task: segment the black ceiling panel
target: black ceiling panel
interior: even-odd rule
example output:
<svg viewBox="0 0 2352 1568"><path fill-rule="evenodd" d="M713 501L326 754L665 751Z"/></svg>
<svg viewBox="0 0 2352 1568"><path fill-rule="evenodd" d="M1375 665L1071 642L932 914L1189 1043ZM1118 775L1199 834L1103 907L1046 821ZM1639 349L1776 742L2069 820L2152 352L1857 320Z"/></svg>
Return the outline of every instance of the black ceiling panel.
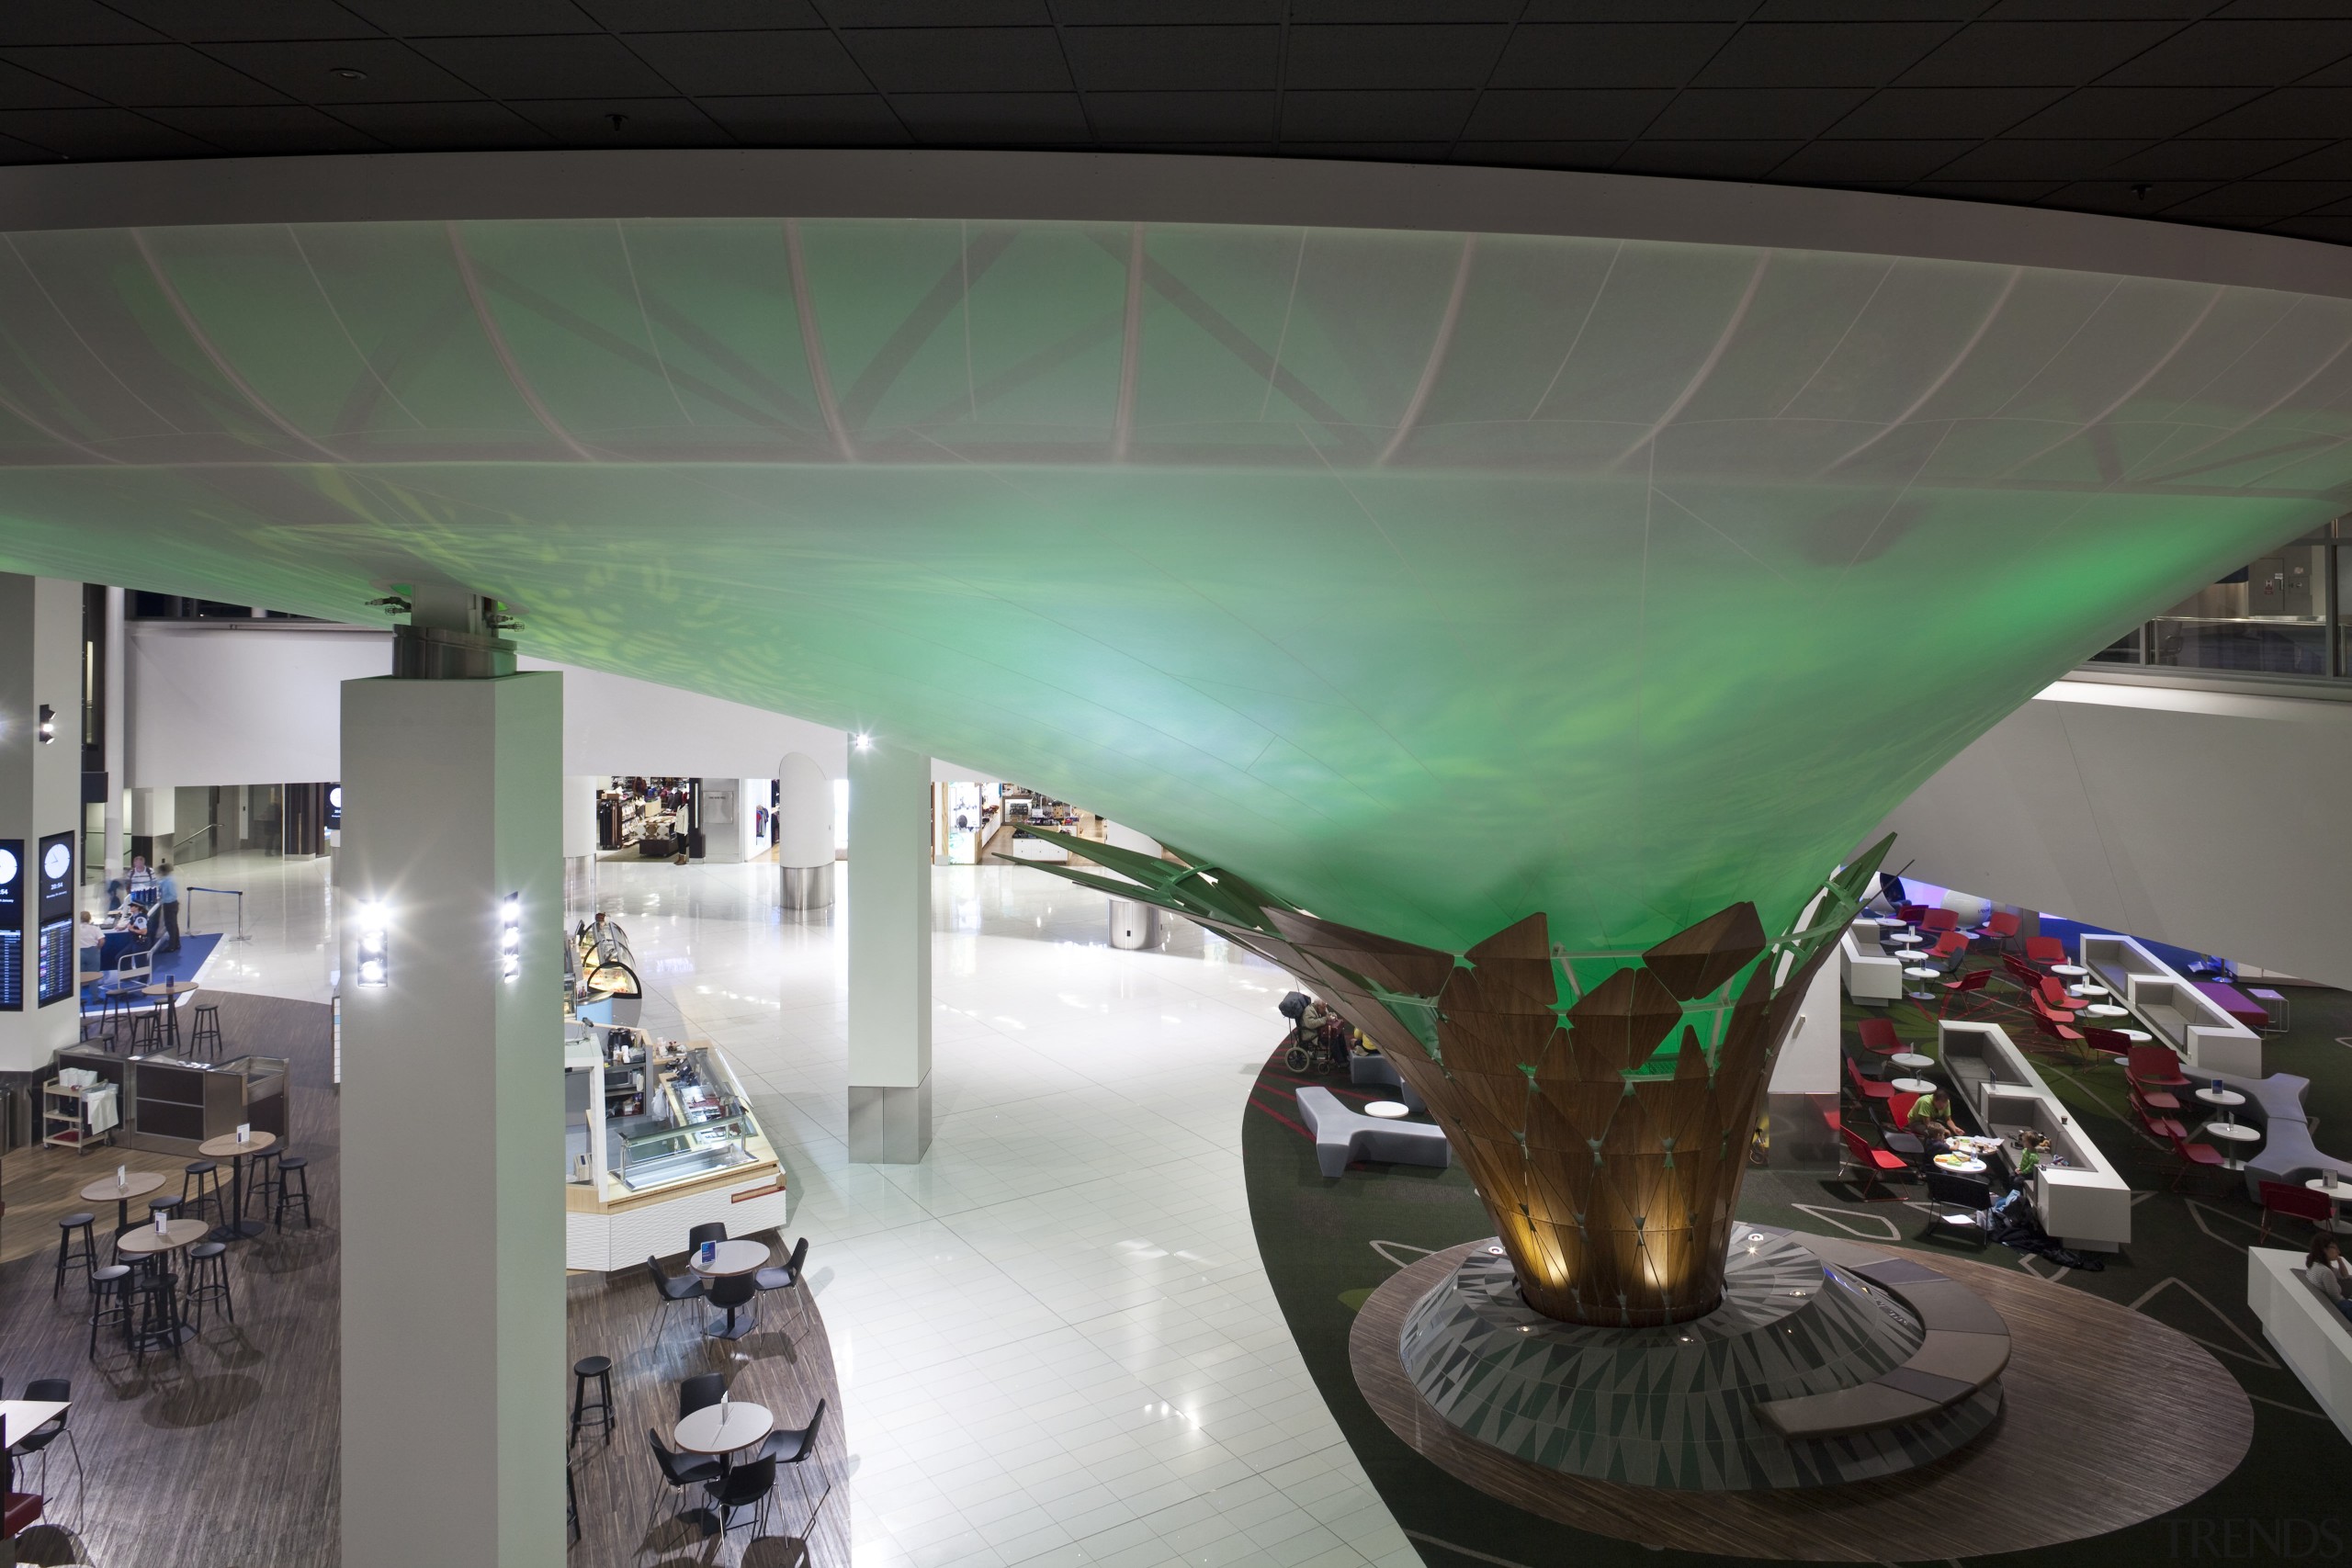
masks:
<svg viewBox="0 0 2352 1568"><path fill-rule="evenodd" d="M1199 149L1304 157L1431 160L1901 190L1975 201L2029 203L2352 242L2352 0L25 0L0 7L0 163L544 147L907 146Z"/></svg>
<svg viewBox="0 0 2352 1568"><path fill-rule="evenodd" d="M1738 29L1693 81L1700 87L1872 86L1893 80L1928 54L1958 30L1954 24L1941 22L1905 23L1807 22L1747 26Z"/></svg>
<svg viewBox="0 0 2352 1568"><path fill-rule="evenodd" d="M1680 87L1689 82L1738 31L1730 25L1662 22L1561 26L1524 25L1515 28L1496 71L1493 86L1529 89Z"/></svg>
<svg viewBox="0 0 2352 1568"><path fill-rule="evenodd" d="M1272 142L1276 123L1276 96L1272 92L1181 92L1089 93L1084 102L1097 134L1107 141L1121 143Z"/></svg>
<svg viewBox="0 0 2352 1568"><path fill-rule="evenodd" d="M711 97L700 100L699 107L743 144L754 146L793 145L889 147L905 145L913 141L903 122L878 94L859 95Z"/></svg>
<svg viewBox="0 0 2352 1568"><path fill-rule="evenodd" d="M207 52L215 59L278 90L290 98L324 107L346 103L421 101L472 98L481 96L473 86L431 62L405 42L379 37L360 39L231 42L207 46Z"/></svg>
<svg viewBox="0 0 2352 1568"><path fill-rule="evenodd" d="M1283 96L1282 141L1435 141L1450 144L1461 132L1477 94L1466 91L1389 92L1364 91L1287 92Z"/></svg>
<svg viewBox="0 0 2352 1568"><path fill-rule="evenodd" d="M132 29L152 39L156 33L185 42L380 37L381 29L335 0L107 0L105 8L143 25ZM68 6L55 0L6 6L8 13L42 13L98 7L90 0ZM41 41L122 41L111 36Z"/></svg>
<svg viewBox="0 0 2352 1568"><path fill-rule="evenodd" d="M1273 90L1281 80L1283 30L1275 26L1071 27L1062 32L1071 69L1085 90L1170 91Z"/></svg>
<svg viewBox="0 0 2352 1568"><path fill-rule="evenodd" d="M546 36L520 39L488 37L419 39L412 46L457 77L492 97L650 96L674 94L674 88L617 38L601 33L590 35Z"/></svg>
<svg viewBox="0 0 2352 1568"><path fill-rule="evenodd" d="M300 105L160 108L147 111L149 118L201 141L225 153L242 156L263 156L321 151L353 152L384 150L385 143L316 108Z"/></svg>
<svg viewBox="0 0 2352 1568"><path fill-rule="evenodd" d="M129 107L179 105L229 105L286 101L282 94L189 48L175 44L132 44L113 46L48 46L11 49L0 52L11 63L107 102Z"/></svg>
<svg viewBox="0 0 2352 1568"><path fill-rule="evenodd" d="M1284 85L1311 90L1476 88L1487 83L1510 31L1505 26L1408 26L1291 27Z"/></svg>
<svg viewBox="0 0 2352 1568"><path fill-rule="evenodd" d="M853 54L882 92L960 92L985 96L1071 90L1072 84L1057 33L1052 28L908 28L855 30L842 35Z"/></svg>
<svg viewBox="0 0 2352 1568"><path fill-rule="evenodd" d="M825 29L786 31L723 31L632 35L626 40L634 52L679 92L695 97L716 95L759 96L857 93L871 90L872 83L835 36Z"/></svg>

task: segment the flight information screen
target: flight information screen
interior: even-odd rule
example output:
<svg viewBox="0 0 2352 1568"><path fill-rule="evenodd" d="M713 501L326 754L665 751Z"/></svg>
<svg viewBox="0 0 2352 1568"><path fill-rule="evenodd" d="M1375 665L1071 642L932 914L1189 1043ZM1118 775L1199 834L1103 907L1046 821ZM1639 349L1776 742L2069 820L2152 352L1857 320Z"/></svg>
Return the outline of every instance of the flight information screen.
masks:
<svg viewBox="0 0 2352 1568"><path fill-rule="evenodd" d="M0 1010L21 1010L23 1004L23 971L22 946L26 870L23 864L23 840L0 840Z"/></svg>
<svg viewBox="0 0 2352 1568"><path fill-rule="evenodd" d="M66 998L74 993L76 958L73 924L69 919L46 923L40 928L37 961L38 1005L45 1006Z"/></svg>

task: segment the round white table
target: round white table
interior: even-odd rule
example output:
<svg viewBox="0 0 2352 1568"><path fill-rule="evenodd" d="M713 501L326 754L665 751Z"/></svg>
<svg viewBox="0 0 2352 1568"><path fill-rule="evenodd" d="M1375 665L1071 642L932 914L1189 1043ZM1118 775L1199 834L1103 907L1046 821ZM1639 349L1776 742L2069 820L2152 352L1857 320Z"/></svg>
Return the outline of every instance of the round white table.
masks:
<svg viewBox="0 0 2352 1568"><path fill-rule="evenodd" d="M2245 1104L2246 1097L2241 1093L2224 1089L2217 1089L2209 1087L2199 1089L2194 1091L2195 1098L2208 1104L2222 1108L2230 1108Z"/></svg>
<svg viewBox="0 0 2352 1568"><path fill-rule="evenodd" d="M763 1442L775 1429L775 1416L766 1407L753 1403L729 1401L693 1411L679 1420L673 1433L673 1446L682 1450L714 1456L732 1453Z"/></svg>
<svg viewBox="0 0 2352 1568"><path fill-rule="evenodd" d="M1956 1157L1951 1155L1938 1156L1931 1162L1939 1168L1958 1174L1968 1175L1981 1174L1988 1168L1983 1160L1971 1156Z"/></svg>
<svg viewBox="0 0 2352 1568"><path fill-rule="evenodd" d="M2093 1003L2082 1010L2086 1016L2101 1018L2111 1018L2126 1016L2128 1010L2123 1007L2108 1003Z"/></svg>
<svg viewBox="0 0 2352 1568"><path fill-rule="evenodd" d="M1887 1059L1892 1066L1906 1069L1922 1070L1934 1066L1933 1058L1915 1052L1905 1051L1890 1055Z"/></svg>
<svg viewBox="0 0 2352 1568"><path fill-rule="evenodd" d="M2229 1147L2250 1145L2260 1141L2262 1135L2259 1130L2246 1123L2215 1121L2208 1123L2200 1129L2199 1135L2222 1140ZM2231 1154L2223 1162L2224 1169L2240 1170L2245 1168L2243 1160Z"/></svg>
<svg viewBox="0 0 2352 1568"><path fill-rule="evenodd" d="M752 1274L771 1261L772 1250L767 1244L750 1240L731 1239L716 1243L710 1262L703 1262L699 1247L688 1254L689 1269L696 1275L709 1280ZM738 1324L739 1303L727 1305L724 1325L706 1325L707 1336L732 1340L739 1339L750 1331L750 1323Z"/></svg>
<svg viewBox="0 0 2352 1568"><path fill-rule="evenodd" d="M2152 1042L2153 1036L2149 1032L2134 1029L2123 1028L2112 1031L2132 1044L2145 1044Z"/></svg>
<svg viewBox="0 0 2352 1568"><path fill-rule="evenodd" d="M2327 1187L2324 1177L2306 1179L2304 1186L2327 1195L2337 1215L2324 1223L2323 1228L2339 1234L2352 1231L2352 1223L2340 1218L2341 1205L2346 1197L2352 1197L2352 1183L2340 1182L2335 1188Z"/></svg>
<svg viewBox="0 0 2352 1568"><path fill-rule="evenodd" d="M1906 976L1922 980L1933 980L1939 976L1939 971L1926 964L1908 965L1903 971ZM1934 993L1923 989L1908 992L1909 997L1915 1000L1931 1000Z"/></svg>
<svg viewBox="0 0 2352 1568"><path fill-rule="evenodd" d="M1935 1092L1935 1085L1930 1081L1915 1077L1901 1077L1888 1080L1890 1088L1900 1093L1926 1095Z"/></svg>
<svg viewBox="0 0 2352 1568"><path fill-rule="evenodd" d="M2110 988L2086 981L2066 987L2067 994L2078 998L2103 998L2112 995Z"/></svg>
<svg viewBox="0 0 2352 1568"><path fill-rule="evenodd" d="M729 1463L729 1456L764 1441L776 1427L773 1414L763 1406L753 1403L731 1401L697 1409L679 1420L673 1432L673 1447L684 1451L719 1457L722 1479ZM703 1506L681 1516L707 1537L718 1533L721 1523L715 1510Z"/></svg>
<svg viewBox="0 0 2352 1568"><path fill-rule="evenodd" d="M1409 1109L1404 1102L1393 1100L1375 1100L1366 1104L1363 1108L1364 1114L1384 1119L1402 1119L1409 1115Z"/></svg>

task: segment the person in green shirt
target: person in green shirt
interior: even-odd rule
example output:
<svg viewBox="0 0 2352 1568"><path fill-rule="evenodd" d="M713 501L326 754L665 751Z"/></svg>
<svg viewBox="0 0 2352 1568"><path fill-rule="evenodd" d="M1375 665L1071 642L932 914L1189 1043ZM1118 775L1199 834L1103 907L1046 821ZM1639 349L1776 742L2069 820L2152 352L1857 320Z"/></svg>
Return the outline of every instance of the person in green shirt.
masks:
<svg viewBox="0 0 2352 1568"><path fill-rule="evenodd" d="M1933 1144L1962 1134L1962 1130L1952 1117L1949 1101L1939 1095L1929 1093L1919 1097L1913 1104L1907 1119L1907 1129L1924 1142Z"/></svg>

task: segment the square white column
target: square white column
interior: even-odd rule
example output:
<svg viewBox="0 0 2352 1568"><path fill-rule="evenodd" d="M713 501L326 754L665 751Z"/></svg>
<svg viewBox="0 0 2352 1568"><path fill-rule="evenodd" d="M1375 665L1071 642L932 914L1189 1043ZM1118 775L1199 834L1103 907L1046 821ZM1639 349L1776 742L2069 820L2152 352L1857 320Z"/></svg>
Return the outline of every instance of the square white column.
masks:
<svg viewBox="0 0 2352 1568"><path fill-rule="evenodd" d="M848 871L848 1154L854 1162L920 1163L931 1142L931 762L923 753L871 740L851 748L848 763L852 828Z"/></svg>
<svg viewBox="0 0 2352 1568"><path fill-rule="evenodd" d="M352 680L342 688L344 827L338 882L344 1075L342 1121L342 1568L555 1568L565 1561L565 1322L561 1021L561 675L528 672L492 680ZM519 972L506 977L500 935L509 897L520 914ZM361 973L357 942L371 919L382 929L381 972Z"/></svg>
<svg viewBox="0 0 2352 1568"><path fill-rule="evenodd" d="M0 843L10 875L0 877L0 1073L41 1069L78 1035L78 981L73 931L80 888L81 643L82 588L78 582L0 573ZM45 999L40 982L45 930L51 975ZM40 739L40 709L51 709L51 739Z"/></svg>

